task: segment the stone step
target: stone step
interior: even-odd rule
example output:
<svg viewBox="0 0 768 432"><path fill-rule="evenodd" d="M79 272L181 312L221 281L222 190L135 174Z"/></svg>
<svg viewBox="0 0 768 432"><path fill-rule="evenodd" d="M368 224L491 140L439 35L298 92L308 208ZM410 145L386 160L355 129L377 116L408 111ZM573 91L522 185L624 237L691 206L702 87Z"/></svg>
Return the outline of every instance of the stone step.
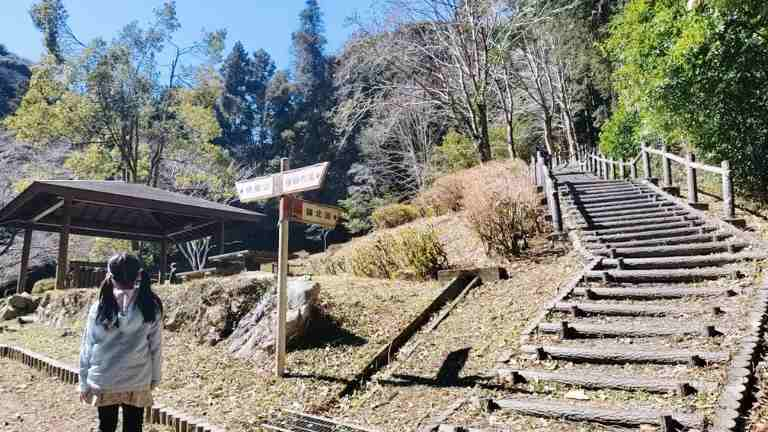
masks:
<svg viewBox="0 0 768 432"><path fill-rule="evenodd" d="M656 212L683 210L682 208L670 202L662 202L659 204L665 204L648 209L649 208L643 208L618 211L598 212L590 212L588 216L594 219L605 217L616 217L632 215L645 214Z"/></svg>
<svg viewBox="0 0 768 432"><path fill-rule="evenodd" d="M524 345L519 349L524 353L532 355L539 359L566 360L564 361L609 364L648 363L657 364L686 364L700 367L710 363L723 363L728 361L730 356L728 352L715 352L684 350L671 350L661 347L652 349L621 346L613 346L604 343L600 348L562 346L558 345Z"/></svg>
<svg viewBox="0 0 768 432"><path fill-rule="evenodd" d="M558 334L561 339L606 338L643 338L677 336L697 336L710 337L722 334L712 326L708 325L697 326L693 325L667 326L658 325L648 326L634 326L628 327L625 323L617 325L605 324L586 324L575 322L562 321L554 323L539 323L538 332L546 334Z"/></svg>
<svg viewBox="0 0 768 432"><path fill-rule="evenodd" d="M608 425L638 427L644 425L661 426L664 430L671 431L679 427L690 429L704 430L705 422L703 417L699 415L652 409L615 409L599 407L593 407L583 402L569 402L540 398L522 398L518 399L506 399L494 400L492 404L502 410L524 415L557 419L576 422L588 422Z"/></svg>
<svg viewBox="0 0 768 432"><path fill-rule="evenodd" d="M609 299L622 300L646 300L675 299L691 297L703 297L734 296L738 294L733 290L725 288L672 288L668 287L654 288L586 288L579 287L572 290L572 295L587 298L591 300Z"/></svg>
<svg viewBox="0 0 768 432"><path fill-rule="evenodd" d="M585 199L591 199L608 198L620 196L627 196L637 194L657 194L653 190L634 187L630 188L614 190L593 192L579 192L574 190L570 190L566 188L561 188L560 190L563 196L565 196L569 199L574 199L578 200Z"/></svg>
<svg viewBox="0 0 768 432"><path fill-rule="evenodd" d="M612 269L631 270L658 269L675 269L690 268L713 267L735 263L740 261L761 259L765 258L765 254L753 253L738 253L734 254L726 253L709 255L674 257L652 258L642 258L616 259L608 258L601 260L598 270Z"/></svg>
<svg viewBox="0 0 768 432"><path fill-rule="evenodd" d="M600 280L605 282L626 283L670 283L693 282L708 280L713 280L728 277L739 278L744 275L737 270L715 267L711 268L684 269L644 270L608 270L592 271L585 273L585 279L593 281Z"/></svg>
<svg viewBox="0 0 768 432"><path fill-rule="evenodd" d="M618 210L631 205L646 205L650 206L666 201L658 199L654 196L653 198L642 197L626 199L611 203L589 204L582 204L578 203L574 205L577 208L588 213L595 212Z"/></svg>
<svg viewBox="0 0 768 432"><path fill-rule="evenodd" d="M705 309L674 306L659 306L640 304L610 304L590 302L559 302L554 305L553 310L558 312L569 313L574 317L589 316L617 316L650 317L685 316L707 313ZM723 313L719 309L718 314Z"/></svg>
<svg viewBox="0 0 768 432"><path fill-rule="evenodd" d="M740 251L747 247L747 243L727 241L715 242L695 244L687 244L666 246L646 247L618 247L594 251L593 253L598 256L604 256L614 258L648 258L661 257L684 256L691 256L722 253L735 253Z"/></svg>
<svg viewBox="0 0 768 432"><path fill-rule="evenodd" d="M592 373L581 370L575 370L567 372L553 372L542 370L518 369L509 369L503 368L497 370L496 376L502 381L514 385L536 382L555 383L595 390L607 389L629 391L640 391L654 393L671 393L686 396L700 392L708 392L717 389L717 384L709 382L671 380L666 378L643 378Z"/></svg>
<svg viewBox="0 0 768 432"><path fill-rule="evenodd" d="M680 209L681 210L675 209L671 210L667 209L662 209L637 214L614 216L604 216L593 218L589 217L589 223L598 224L614 222L634 221L653 218L674 217L678 217L690 215L688 211ZM587 225L587 220L582 217L580 222Z"/></svg>
<svg viewBox="0 0 768 432"><path fill-rule="evenodd" d="M643 202L632 204L619 205L612 208L597 208L587 209L583 208L579 209L574 207L572 211L578 211L586 213L590 217L595 217L615 215L619 215L621 211L630 210L645 210L662 208L667 207L678 207L675 203L668 201L656 201L654 202Z"/></svg>
<svg viewBox="0 0 768 432"><path fill-rule="evenodd" d="M588 242L621 243L636 241L657 240L662 240L666 238L672 238L691 235L705 235L708 233L716 231L714 227L701 226L699 227L688 227L669 229L656 229L643 232L621 233L596 236L594 233L584 233L583 240Z"/></svg>
<svg viewBox="0 0 768 432"><path fill-rule="evenodd" d="M597 236L601 236L617 234L624 234L639 233L651 231L666 230L672 229L687 228L702 226L704 222L696 221L688 221L686 222L680 222L658 223L639 225L631 227L626 227L602 229L591 231L587 231L587 233L591 233Z"/></svg>
<svg viewBox="0 0 768 432"><path fill-rule="evenodd" d="M611 194L608 196L602 196L591 198L582 197L578 196L572 199L572 204L576 205L580 204L586 206L591 205L612 203L632 201L647 200L655 201L658 195L651 192L631 192L633 193L617 194Z"/></svg>
<svg viewBox="0 0 768 432"><path fill-rule="evenodd" d="M694 244L716 242L720 242L733 236L728 233L715 233L711 234L698 234L675 237L666 237L650 240L639 240L620 242L613 241L609 242L585 242L586 249L609 249L613 247L623 247L630 248L656 246L668 246L688 244Z"/></svg>
<svg viewBox="0 0 768 432"><path fill-rule="evenodd" d="M672 223L681 222L692 222L699 221L698 217L694 216L683 216L659 216L633 220L625 220L621 221L593 223L583 226L582 230L587 231L613 229L627 227L634 227L640 225L651 225Z"/></svg>

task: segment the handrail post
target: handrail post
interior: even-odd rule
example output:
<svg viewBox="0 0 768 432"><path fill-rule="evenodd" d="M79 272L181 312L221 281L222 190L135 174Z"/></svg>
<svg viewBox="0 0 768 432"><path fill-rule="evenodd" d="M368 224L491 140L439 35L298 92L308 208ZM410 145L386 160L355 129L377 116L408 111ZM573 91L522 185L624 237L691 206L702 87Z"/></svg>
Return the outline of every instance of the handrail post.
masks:
<svg viewBox="0 0 768 432"><path fill-rule="evenodd" d="M543 182L543 177L542 170L543 172L541 152L537 150L535 158L536 158L536 163L535 167L536 175L536 185L541 188L545 186Z"/></svg>
<svg viewBox="0 0 768 432"><path fill-rule="evenodd" d="M619 176L622 181L625 177L625 170L624 163L625 163L623 158L622 157L619 161Z"/></svg>
<svg viewBox="0 0 768 432"><path fill-rule="evenodd" d="M616 179L617 174L616 169L616 162L612 157L610 160L610 179L612 180Z"/></svg>
<svg viewBox="0 0 768 432"><path fill-rule="evenodd" d="M534 157L532 154L530 161L529 168L529 175L531 179L532 184L535 185L537 184L535 155Z"/></svg>
<svg viewBox="0 0 768 432"><path fill-rule="evenodd" d="M548 191L550 198L550 209L552 213L552 222L555 233L562 233L562 216L560 203L559 198L558 187L557 180L549 174L548 179L549 191Z"/></svg>
<svg viewBox="0 0 768 432"><path fill-rule="evenodd" d="M650 157L649 152L645 151L645 146L641 147L642 152L642 156L644 175L645 179L651 180L650 179L652 178L652 174L650 161Z"/></svg>
<svg viewBox="0 0 768 432"><path fill-rule="evenodd" d="M662 151L664 154L662 157L662 170L664 186L669 187L673 187L672 181L671 160L667 157L668 149L667 145L665 143L662 147Z"/></svg>
<svg viewBox="0 0 768 432"><path fill-rule="evenodd" d="M603 178L607 180L609 178L608 165L608 161L605 157L604 155L602 156L603 160L602 162L603 166Z"/></svg>
<svg viewBox="0 0 768 432"><path fill-rule="evenodd" d="M723 206L723 213L724 219L729 220L735 219L735 213L732 181L729 161L721 161L722 177L722 184Z"/></svg>
<svg viewBox="0 0 768 432"><path fill-rule="evenodd" d="M636 162L637 161L633 160L630 165L630 176L632 179L636 179L637 177L637 171Z"/></svg>
<svg viewBox="0 0 768 432"><path fill-rule="evenodd" d="M692 165L696 160L695 154L689 151L687 155L687 159L689 163L687 166L687 184L688 200L689 204L698 204L697 178L697 174L696 170Z"/></svg>

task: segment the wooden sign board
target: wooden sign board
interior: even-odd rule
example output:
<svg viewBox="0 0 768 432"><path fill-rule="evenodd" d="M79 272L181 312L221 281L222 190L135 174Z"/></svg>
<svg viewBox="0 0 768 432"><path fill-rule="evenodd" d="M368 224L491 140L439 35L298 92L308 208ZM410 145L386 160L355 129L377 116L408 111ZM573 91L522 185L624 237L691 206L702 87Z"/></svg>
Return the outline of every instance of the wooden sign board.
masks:
<svg viewBox="0 0 768 432"><path fill-rule="evenodd" d="M244 203L267 199L284 195L318 189L322 187L330 163L325 162L297 169L286 171L268 176L254 178L236 183L236 187L240 201Z"/></svg>
<svg viewBox="0 0 768 432"><path fill-rule="evenodd" d="M289 216L291 221L307 224L313 224L322 226L326 228L335 228L341 219L342 209L332 206L320 204L292 198L289 204Z"/></svg>

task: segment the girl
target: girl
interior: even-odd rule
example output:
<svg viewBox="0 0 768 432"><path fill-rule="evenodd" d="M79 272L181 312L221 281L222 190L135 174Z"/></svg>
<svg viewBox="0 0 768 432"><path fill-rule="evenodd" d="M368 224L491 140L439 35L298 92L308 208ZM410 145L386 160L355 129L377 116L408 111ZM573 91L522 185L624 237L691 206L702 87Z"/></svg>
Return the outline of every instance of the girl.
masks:
<svg viewBox="0 0 768 432"><path fill-rule="evenodd" d="M152 290L149 276L141 267L141 262L133 255L119 254L112 257L108 262L106 278L101 285L98 303L91 305L82 339L79 364L80 400L98 407L99 432L115 432L118 419L118 405L123 407L123 432L141 432L143 425L143 409L152 405L151 391L159 384L161 376L161 334L163 309L161 300Z"/></svg>

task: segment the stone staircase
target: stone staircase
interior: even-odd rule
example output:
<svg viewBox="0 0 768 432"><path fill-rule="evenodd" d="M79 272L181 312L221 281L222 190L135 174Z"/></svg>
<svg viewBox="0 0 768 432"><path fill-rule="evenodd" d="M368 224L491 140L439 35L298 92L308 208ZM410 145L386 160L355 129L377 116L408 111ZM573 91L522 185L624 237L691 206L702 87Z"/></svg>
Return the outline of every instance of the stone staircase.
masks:
<svg viewBox="0 0 768 432"><path fill-rule="evenodd" d="M592 425L574 424L573 430L599 430L687 431L732 430L717 423L735 355L750 332L750 310L759 291L753 279L754 267L750 260L763 258L765 250L758 242L728 224L710 217L650 184L619 180L603 180L581 173L562 173L557 176L563 208L575 243L590 261L583 273L563 289L523 334L519 350L502 359L496 374L509 395L491 401L490 406L511 415L545 417Z"/></svg>

